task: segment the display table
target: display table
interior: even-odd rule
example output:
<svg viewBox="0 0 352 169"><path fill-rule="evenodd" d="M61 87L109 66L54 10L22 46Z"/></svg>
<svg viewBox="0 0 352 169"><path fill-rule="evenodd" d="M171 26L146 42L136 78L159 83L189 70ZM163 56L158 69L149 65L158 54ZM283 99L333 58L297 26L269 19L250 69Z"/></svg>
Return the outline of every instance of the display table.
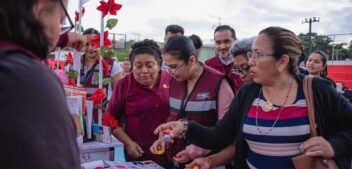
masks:
<svg viewBox="0 0 352 169"><path fill-rule="evenodd" d="M115 161L124 162L125 160L123 149L123 144L119 141L115 139L113 139L111 144L108 144L96 141L82 144L79 144L80 153L80 157L81 163L84 163L99 160Z"/></svg>
<svg viewBox="0 0 352 169"><path fill-rule="evenodd" d="M152 161L145 161L127 162L122 162L106 161L100 160L98 161L94 161L82 164L81 167L83 169L95 169L99 168L112 169L165 169Z"/></svg>

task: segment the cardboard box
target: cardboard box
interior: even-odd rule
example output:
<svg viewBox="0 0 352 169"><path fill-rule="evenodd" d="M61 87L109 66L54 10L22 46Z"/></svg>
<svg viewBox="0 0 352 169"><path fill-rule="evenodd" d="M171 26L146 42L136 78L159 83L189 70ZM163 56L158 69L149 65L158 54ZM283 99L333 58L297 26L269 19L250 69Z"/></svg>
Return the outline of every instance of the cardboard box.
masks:
<svg viewBox="0 0 352 169"><path fill-rule="evenodd" d="M119 141L115 139L113 139L111 144L108 144L96 141L82 144L79 145L80 151L80 157L81 163L84 163L98 160L117 161L125 161L123 150L123 144Z"/></svg>

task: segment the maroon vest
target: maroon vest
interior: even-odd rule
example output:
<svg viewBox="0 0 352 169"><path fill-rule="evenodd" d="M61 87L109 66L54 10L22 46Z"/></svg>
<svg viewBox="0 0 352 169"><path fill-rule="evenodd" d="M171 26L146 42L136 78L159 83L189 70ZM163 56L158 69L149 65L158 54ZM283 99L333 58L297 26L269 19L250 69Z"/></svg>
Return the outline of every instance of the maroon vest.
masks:
<svg viewBox="0 0 352 169"><path fill-rule="evenodd" d="M170 95L169 97L170 113L168 121L174 121L179 119L184 118L188 120L193 121L206 126L214 126L218 118L218 93L219 89L222 79L225 79L225 76L219 72L205 65L204 66L204 70L202 74L197 81L195 86L188 99L186 99L187 91L186 92L187 86L185 81L179 82L172 80L170 86ZM173 152L168 152L169 156L173 156L180 151L185 149L187 145L183 139L176 139L173 146L170 151Z"/></svg>
<svg viewBox="0 0 352 169"><path fill-rule="evenodd" d="M98 81L99 73L99 62L97 61L89 71L85 74L84 69L84 65L82 62L81 73L81 83L86 89L87 87L87 98L89 98L93 92L95 92L99 87L99 79ZM111 74L112 67L114 62L114 59L110 58L106 59L103 60L106 61L109 67L108 69ZM103 69L103 79L108 78L110 78L105 73ZM106 89L106 94L107 96L108 88L108 84L102 86ZM83 58L83 62L85 58L85 56L84 55Z"/></svg>
<svg viewBox="0 0 352 169"><path fill-rule="evenodd" d="M230 67L226 67L221 61L218 55L215 55L215 56L205 61L205 64L214 69L220 72L225 74L231 81L233 86L234 93L236 93L243 83L239 76L234 73L235 66L233 65L235 64L227 65ZM229 72L226 74L226 68L229 69Z"/></svg>

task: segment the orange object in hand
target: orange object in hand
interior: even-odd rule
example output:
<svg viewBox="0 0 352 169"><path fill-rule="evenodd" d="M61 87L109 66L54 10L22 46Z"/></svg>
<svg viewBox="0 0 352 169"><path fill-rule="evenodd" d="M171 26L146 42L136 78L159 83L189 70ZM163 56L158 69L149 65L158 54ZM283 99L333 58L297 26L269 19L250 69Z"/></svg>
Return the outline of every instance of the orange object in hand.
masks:
<svg viewBox="0 0 352 169"><path fill-rule="evenodd" d="M161 149L163 148L159 145L157 148L157 153L158 155L162 155L164 152L165 151Z"/></svg>
<svg viewBox="0 0 352 169"><path fill-rule="evenodd" d="M196 164L197 165L194 165L192 169L200 169L200 166Z"/></svg>

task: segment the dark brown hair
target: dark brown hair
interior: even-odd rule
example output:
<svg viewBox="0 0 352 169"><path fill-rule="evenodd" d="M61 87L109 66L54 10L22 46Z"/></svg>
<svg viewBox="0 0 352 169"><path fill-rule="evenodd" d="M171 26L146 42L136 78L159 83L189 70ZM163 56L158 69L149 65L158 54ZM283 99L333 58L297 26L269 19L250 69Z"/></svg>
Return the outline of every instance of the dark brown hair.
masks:
<svg viewBox="0 0 352 169"><path fill-rule="evenodd" d="M38 0L0 0L0 22L1 20L0 29L0 39L14 43L27 50L30 51L42 59L45 59L48 53L48 49L49 41L44 33L44 29L40 22L35 18L33 11L33 7ZM52 9L58 5L59 0L46 0L53 3L49 5L48 10Z"/></svg>
<svg viewBox="0 0 352 169"><path fill-rule="evenodd" d="M301 46L301 42L297 36L291 31L287 29L279 27L269 27L259 32L261 33L258 34L263 34L267 35L270 39L271 41L271 45L274 52L274 56L275 60L279 60L284 55L288 55L289 57L288 69L291 75L297 76L297 61L300 56L301 56L301 52L302 52L300 48Z"/></svg>

